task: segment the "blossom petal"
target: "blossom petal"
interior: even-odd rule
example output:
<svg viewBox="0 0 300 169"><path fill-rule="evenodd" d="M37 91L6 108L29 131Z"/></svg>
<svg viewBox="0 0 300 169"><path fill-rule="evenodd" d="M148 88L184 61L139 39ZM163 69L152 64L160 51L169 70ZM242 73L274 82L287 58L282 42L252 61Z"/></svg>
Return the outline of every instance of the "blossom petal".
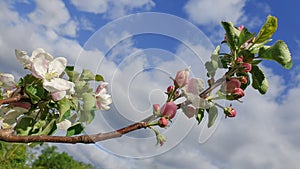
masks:
<svg viewBox="0 0 300 169"><path fill-rule="evenodd" d="M58 77L60 75L61 75L64 71L66 67L67 63L67 62L66 58L62 57L58 57L59 58L55 58L53 61L52 60L49 64L48 72L50 73L51 72L56 72Z"/></svg>
<svg viewBox="0 0 300 169"><path fill-rule="evenodd" d="M42 56L44 58L47 60L53 60L53 56L45 51L45 50L41 48L39 48L35 49L32 53L31 58L32 61L37 58Z"/></svg>
<svg viewBox="0 0 300 169"><path fill-rule="evenodd" d="M51 95L53 100L56 101L63 99L66 95L66 91L56 91L58 92L53 92Z"/></svg>
<svg viewBox="0 0 300 169"><path fill-rule="evenodd" d="M45 80L43 83L43 87L48 91L52 93L53 92L62 91L73 90L75 89L73 89L75 85L74 83L61 78L52 78L54 79L50 79L52 80L50 81Z"/></svg>
<svg viewBox="0 0 300 169"><path fill-rule="evenodd" d="M29 69L31 67L32 61L30 57L28 56L26 51L21 51L17 49L15 49L15 54L18 61L18 62L22 64L25 69Z"/></svg>
<svg viewBox="0 0 300 169"><path fill-rule="evenodd" d="M31 70L33 75L34 76L38 78L44 78L46 73L48 72L48 70L49 62L52 60L48 60L45 55L41 54L42 55L37 55L40 57L36 57L33 61Z"/></svg>
<svg viewBox="0 0 300 169"><path fill-rule="evenodd" d="M2 82L1 87L5 89L11 89L15 87L14 76L12 74L0 73L0 81Z"/></svg>
<svg viewBox="0 0 300 169"><path fill-rule="evenodd" d="M63 120L63 121L56 124L57 125L57 129L67 131L68 128L71 127L72 123L68 120Z"/></svg>

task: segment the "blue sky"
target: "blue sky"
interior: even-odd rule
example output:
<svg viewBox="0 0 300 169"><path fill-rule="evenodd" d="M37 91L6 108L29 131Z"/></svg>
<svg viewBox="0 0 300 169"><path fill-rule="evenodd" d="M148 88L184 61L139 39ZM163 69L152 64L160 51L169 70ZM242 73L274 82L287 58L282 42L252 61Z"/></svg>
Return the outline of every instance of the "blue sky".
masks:
<svg viewBox="0 0 300 169"><path fill-rule="evenodd" d="M224 119L219 115L218 125L211 129L207 129L204 123L197 127L195 120L180 116L176 118L169 129L164 132L168 140L164 147L156 147L152 133L147 131L138 131L122 138L103 142L96 145L67 145L59 144L60 150L68 152L78 160L91 163L101 169L122 168L130 169L143 168L158 168L171 169L176 168L235 169L272 168L276 169L289 168L296 168L300 159L299 112L300 107L298 99L300 93L299 54L300 41L299 24L296 19L299 2L295 1L221 0L166 0L162 1L150 0L88 0L84 1L76 0L54 0L50 1L36 0L0 0L0 72L11 72L18 77L23 76L25 72L14 57L14 49L26 50L30 54L34 49L41 47L55 56L66 56L70 64L74 64L78 69L87 68L104 75L105 79L109 82L114 104L109 112L99 112L94 122L87 128L86 133L103 132L126 125L131 121L137 121L147 116L151 111L151 103L163 103L164 99L163 91L170 83L168 75L174 75L177 70L192 66L193 75L205 78L205 72L203 63L210 55L214 47L223 40L224 34L220 24L222 20L231 21L237 25L244 25L251 31L258 32L261 26L269 14L274 15L279 19L279 27L273 38L273 42L280 39L285 40L291 51L295 67L288 71L282 68L276 62L264 62L263 69L267 74L270 85L268 93L263 97L251 89L247 90L244 103L234 103L238 113L235 119ZM142 12L154 12L165 13L152 20L138 20L138 16L146 17ZM158 30L162 32L155 34L149 32ZM146 30L140 35L136 32Z"/></svg>

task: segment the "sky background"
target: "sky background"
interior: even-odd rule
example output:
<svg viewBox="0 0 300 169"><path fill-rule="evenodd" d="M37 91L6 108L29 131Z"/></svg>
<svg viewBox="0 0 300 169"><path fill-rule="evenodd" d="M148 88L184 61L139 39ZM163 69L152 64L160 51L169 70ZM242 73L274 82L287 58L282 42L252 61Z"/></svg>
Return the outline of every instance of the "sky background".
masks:
<svg viewBox="0 0 300 169"><path fill-rule="evenodd" d="M168 130L161 130L167 137L167 144L162 147L155 146L155 139L152 133L144 130L131 133L119 139L109 140L93 145L70 145L56 144L61 150L70 153L75 159L92 164L101 169L112 169L116 168L129 169L145 168L150 169L160 168L169 169L180 168L231 169L252 169L257 168L288 169L296 168L300 159L300 111L299 97L300 93L299 53L300 42L299 23L296 18L300 3L296 1L220 0L166 0L162 1L146 0L84 0L53 0L49 1L37 0L33 1L27 0L0 0L0 72L13 73L17 78L27 73L17 61L14 54L15 49L28 51L29 56L34 49L41 47L55 56L63 56L78 69L86 68L103 75L110 84L110 91L112 95L114 104L110 111L98 113L95 120L87 129L86 133L92 133L108 131L122 127L139 120L151 114L151 104L156 103L162 104L165 98L162 91L171 83L167 76L174 75L179 70L191 66L193 76L205 78L204 62L210 55L214 46L218 45L223 40L224 32L220 24L222 20L232 21L236 25L245 25L251 32L258 32L261 26L269 14L274 15L279 19L278 31L274 34L272 42L281 39L287 43L290 49L295 66L290 70L286 70L274 62L263 62L263 68L267 75L270 87L268 93L262 96L251 88L247 90L243 103L233 103L237 111L237 117L233 119L226 119L220 114L216 125L211 129L206 128L206 121L198 126L194 119L189 119L179 114ZM165 14L152 20L151 18L137 21L134 17L143 15L132 15L143 12L157 12ZM156 27L162 33L154 34ZM139 29L147 32L138 34ZM189 36L184 35L189 32Z"/></svg>

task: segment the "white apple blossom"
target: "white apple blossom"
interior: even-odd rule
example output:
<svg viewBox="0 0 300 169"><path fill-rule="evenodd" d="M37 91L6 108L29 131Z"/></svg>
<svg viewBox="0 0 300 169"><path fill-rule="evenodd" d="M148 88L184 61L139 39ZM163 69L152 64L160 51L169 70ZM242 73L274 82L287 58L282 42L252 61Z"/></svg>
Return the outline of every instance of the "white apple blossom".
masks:
<svg viewBox="0 0 300 169"><path fill-rule="evenodd" d="M43 79L43 86L47 91L51 93L52 97L55 101L60 100L66 96L67 92L74 93L74 88L75 84L74 83L61 78L60 79L60 75L64 72L67 64L67 60L63 57L59 57L54 59L53 57L42 49L39 48L32 53L32 57L26 57L24 54L22 58L20 52L16 52L19 53L16 57L20 56L18 60L23 60L26 65L30 64L30 68L33 76L37 78Z"/></svg>
<svg viewBox="0 0 300 169"><path fill-rule="evenodd" d="M112 103L111 95L107 94L107 87L108 83L107 82L103 82L102 84L97 87L95 95L96 97L96 102L97 108L99 108L101 110L106 110L110 109L109 105Z"/></svg>
<svg viewBox="0 0 300 169"><path fill-rule="evenodd" d="M193 78L189 80L187 85L182 88L182 92L184 96L185 96L187 100L182 104L182 109L185 114L190 118L196 113L198 108L207 109L209 108L213 105L207 101L207 100L200 97L199 95L204 88L205 87L204 82L202 79L197 78Z"/></svg>

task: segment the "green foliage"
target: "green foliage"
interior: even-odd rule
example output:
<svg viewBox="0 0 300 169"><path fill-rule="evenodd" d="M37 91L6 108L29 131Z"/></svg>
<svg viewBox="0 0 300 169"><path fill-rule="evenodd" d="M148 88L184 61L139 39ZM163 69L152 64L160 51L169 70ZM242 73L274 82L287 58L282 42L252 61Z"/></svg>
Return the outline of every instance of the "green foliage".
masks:
<svg viewBox="0 0 300 169"><path fill-rule="evenodd" d="M276 17L268 15L267 20L263 26L262 27L260 31L255 39L254 43L262 43L271 38L275 31L276 31L278 26L278 22Z"/></svg>
<svg viewBox="0 0 300 169"><path fill-rule="evenodd" d="M83 164L85 163L75 161L73 158L66 153L64 152L60 153L56 151L57 149L57 147L53 146L51 147L47 147L40 152L42 153L32 164L32 168L43 169L50 169L48 168L55 169L93 169L94 167L90 164Z"/></svg>
<svg viewBox="0 0 300 169"><path fill-rule="evenodd" d="M0 141L0 168L3 169L17 169L26 167L26 161L27 163L30 159L31 155L30 155L27 153L25 144L13 144Z"/></svg>
<svg viewBox="0 0 300 169"><path fill-rule="evenodd" d="M198 122L199 125L204 117L204 114L205 110L203 109L198 109L198 111L196 115L196 119Z"/></svg>
<svg viewBox="0 0 300 169"><path fill-rule="evenodd" d="M77 123L68 128L66 136L70 136L82 133L84 129L84 127L80 124L82 123Z"/></svg>
<svg viewBox="0 0 300 169"><path fill-rule="evenodd" d="M215 121L217 118L218 114L218 110L216 106L214 106L209 109L208 110L208 125L207 123L208 128L209 128L214 125Z"/></svg>
<svg viewBox="0 0 300 169"><path fill-rule="evenodd" d="M222 25L226 33L226 37L227 45L228 45L230 49L235 50L239 49L238 48L239 40L240 31L235 28L231 22L222 22Z"/></svg>
<svg viewBox="0 0 300 169"><path fill-rule="evenodd" d="M268 46L261 47L259 51L259 58L261 58L269 60L273 60L277 62L283 66L284 68L289 69L291 68L293 64L292 63L291 55L287 45L286 44L286 43L280 40L270 47Z"/></svg>
<svg viewBox="0 0 300 169"><path fill-rule="evenodd" d="M7 143L0 140L0 168L3 169L22 169L20 168L29 169L85 169L92 169L96 168L90 164L86 164L82 162L75 161L71 156L64 152L58 152L57 147L53 146L46 146L41 150L41 154L37 156L37 150L30 149L24 144Z"/></svg>
<svg viewBox="0 0 300 169"><path fill-rule="evenodd" d="M253 66L251 71L252 77L252 86L253 88L258 90L261 94L265 94L267 92L268 86L268 82L262 70L257 66Z"/></svg>

